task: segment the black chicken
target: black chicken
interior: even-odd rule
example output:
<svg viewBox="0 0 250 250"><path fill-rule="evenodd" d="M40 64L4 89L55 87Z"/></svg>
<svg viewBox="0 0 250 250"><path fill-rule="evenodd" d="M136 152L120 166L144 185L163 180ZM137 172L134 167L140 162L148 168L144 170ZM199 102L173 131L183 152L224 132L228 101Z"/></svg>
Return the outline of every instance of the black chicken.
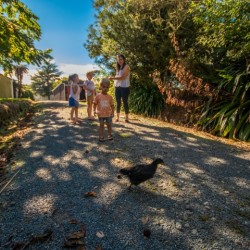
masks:
<svg viewBox="0 0 250 250"><path fill-rule="evenodd" d="M158 158L157 158L150 164L141 164L134 166L130 168L124 168L119 171L122 174L128 176L129 179L131 184L130 183L129 190L130 190L132 185L138 185L143 182L153 177L156 171L158 164L160 164L164 163L162 159Z"/></svg>

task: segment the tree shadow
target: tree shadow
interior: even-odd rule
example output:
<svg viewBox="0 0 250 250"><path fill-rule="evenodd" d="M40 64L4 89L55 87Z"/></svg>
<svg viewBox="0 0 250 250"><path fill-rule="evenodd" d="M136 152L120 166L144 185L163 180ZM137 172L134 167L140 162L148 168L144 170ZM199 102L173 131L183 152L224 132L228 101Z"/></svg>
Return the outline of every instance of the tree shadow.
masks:
<svg viewBox="0 0 250 250"><path fill-rule="evenodd" d="M146 125L138 122L130 124L114 124L114 142L98 143L98 127L95 122L84 120L77 126L71 125L65 119L65 107L60 103L48 103L47 108L37 119L35 127L22 141L23 148L16 158L23 161L20 174L16 177L15 181L1 197L3 205L1 219L1 238L0 245L8 248L12 242L26 242L32 235L38 235L49 228L54 232L51 241L39 242L30 246L30 249L62 249L63 239L71 232L78 231L82 223L86 225L87 235L85 239L87 249L94 249L99 245L106 249L199 249L213 247L222 248L226 246L236 249L244 248L249 240L249 236L245 235L250 225L245 223L249 217L249 156L246 152L219 142L199 137L195 135L153 125ZM164 159L165 164L159 168L154 178L128 192L128 182L127 178L117 179L119 168L131 166L139 162L149 162L157 157ZM93 190L97 196L86 198L83 194ZM151 238L146 238L143 234L144 229L151 230ZM105 237L99 237L97 232L102 232ZM62 106L62 113L57 110Z"/></svg>

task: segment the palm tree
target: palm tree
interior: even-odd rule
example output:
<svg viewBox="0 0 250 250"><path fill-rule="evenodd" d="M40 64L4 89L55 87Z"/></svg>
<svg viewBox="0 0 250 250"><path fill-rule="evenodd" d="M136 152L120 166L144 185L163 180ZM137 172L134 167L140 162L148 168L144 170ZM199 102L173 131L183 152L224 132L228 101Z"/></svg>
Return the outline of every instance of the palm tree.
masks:
<svg viewBox="0 0 250 250"><path fill-rule="evenodd" d="M17 76L18 90L18 97L20 98L22 94L22 83L24 74L27 74L28 73L28 69L27 65L19 65L21 64L14 66L14 71L16 78Z"/></svg>

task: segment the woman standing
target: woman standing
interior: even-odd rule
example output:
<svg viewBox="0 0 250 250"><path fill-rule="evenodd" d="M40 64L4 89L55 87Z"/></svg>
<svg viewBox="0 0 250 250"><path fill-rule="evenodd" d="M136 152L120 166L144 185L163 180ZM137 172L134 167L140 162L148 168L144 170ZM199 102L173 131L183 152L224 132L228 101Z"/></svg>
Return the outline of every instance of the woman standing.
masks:
<svg viewBox="0 0 250 250"><path fill-rule="evenodd" d="M128 99L130 91L129 86L130 88L130 69L129 65L126 64L126 60L124 56L124 55L121 54L117 56L116 71L116 76L114 77L109 77L110 80L115 80L114 82L115 88L116 108L117 117L116 122L119 122L120 116L121 102L122 100L123 104L125 112L125 122L129 122L129 120L128 116L129 112Z"/></svg>

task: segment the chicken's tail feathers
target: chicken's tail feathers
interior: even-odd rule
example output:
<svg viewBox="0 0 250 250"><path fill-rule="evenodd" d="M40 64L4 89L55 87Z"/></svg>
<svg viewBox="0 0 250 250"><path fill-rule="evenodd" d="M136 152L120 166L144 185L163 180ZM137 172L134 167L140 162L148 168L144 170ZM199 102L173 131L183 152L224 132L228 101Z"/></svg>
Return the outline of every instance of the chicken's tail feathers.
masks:
<svg viewBox="0 0 250 250"><path fill-rule="evenodd" d="M130 170L125 168L122 169L121 168L119 172L124 175L129 175L130 174Z"/></svg>

